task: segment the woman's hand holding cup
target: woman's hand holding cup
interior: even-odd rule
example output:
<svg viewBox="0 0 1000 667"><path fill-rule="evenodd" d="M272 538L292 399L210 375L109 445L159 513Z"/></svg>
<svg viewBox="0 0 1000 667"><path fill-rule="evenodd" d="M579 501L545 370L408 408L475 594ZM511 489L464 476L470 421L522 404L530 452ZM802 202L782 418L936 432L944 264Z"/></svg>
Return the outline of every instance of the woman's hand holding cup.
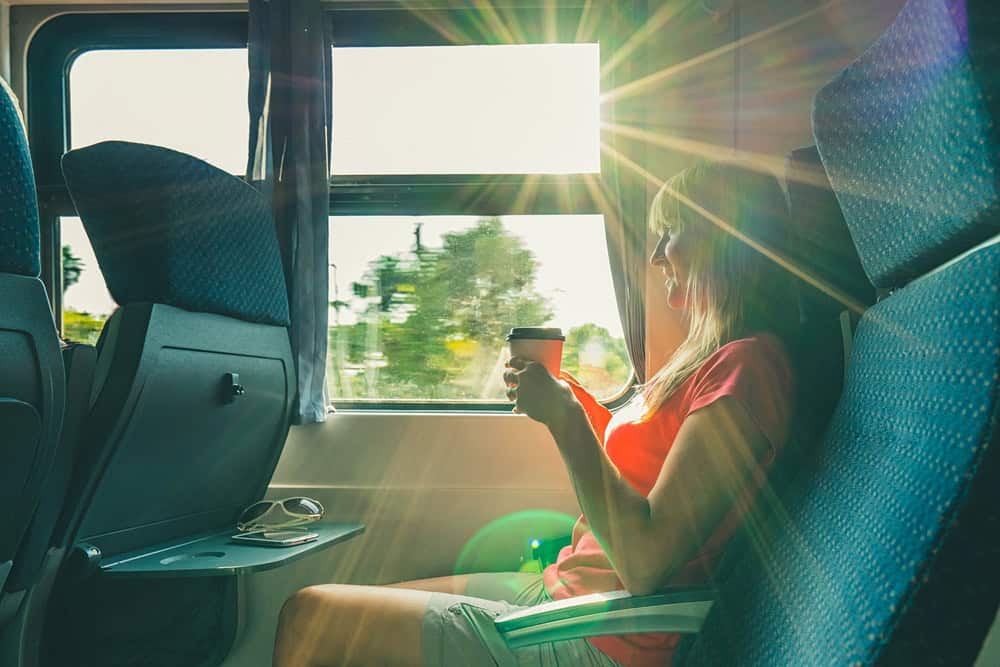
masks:
<svg viewBox="0 0 1000 667"><path fill-rule="evenodd" d="M515 403L514 412L522 413L550 427L556 426L564 421L569 408L575 399L568 385L554 378L542 363L513 356L507 363L503 378L507 388L506 392L507 398Z"/></svg>
<svg viewBox="0 0 1000 667"><path fill-rule="evenodd" d="M576 399L566 384L558 380L564 336L559 328L529 327L516 327L511 330L506 339L510 347L511 357L507 364L503 377L507 390L507 398L515 403L514 412L526 414L533 419L551 427L559 423L564 417L566 410Z"/></svg>

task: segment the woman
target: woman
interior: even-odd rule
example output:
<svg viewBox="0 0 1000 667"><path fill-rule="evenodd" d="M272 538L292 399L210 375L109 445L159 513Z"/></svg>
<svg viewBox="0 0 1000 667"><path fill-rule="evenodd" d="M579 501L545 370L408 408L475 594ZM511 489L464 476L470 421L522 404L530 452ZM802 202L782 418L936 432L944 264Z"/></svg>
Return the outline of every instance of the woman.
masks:
<svg viewBox="0 0 1000 667"><path fill-rule="evenodd" d="M493 628L493 618L516 607L584 594L625 588L635 594L651 593L667 585L704 583L785 440L791 413L793 375L788 355L798 320L791 277L759 249L788 230L784 198L775 178L738 165L703 164L680 173L665 184L652 203L649 226L661 236L650 260L666 277L666 305L683 313L690 331L681 345L627 407L613 416L569 377L553 378L541 364L513 357L503 375L516 410L547 426L568 468L583 514L574 528L572 542L542 575L500 573L437 578L382 587L330 585L307 588L293 596L282 610L275 652L275 667L357 664L426 665L669 665L679 636L662 634L595 637L510 650Z"/></svg>

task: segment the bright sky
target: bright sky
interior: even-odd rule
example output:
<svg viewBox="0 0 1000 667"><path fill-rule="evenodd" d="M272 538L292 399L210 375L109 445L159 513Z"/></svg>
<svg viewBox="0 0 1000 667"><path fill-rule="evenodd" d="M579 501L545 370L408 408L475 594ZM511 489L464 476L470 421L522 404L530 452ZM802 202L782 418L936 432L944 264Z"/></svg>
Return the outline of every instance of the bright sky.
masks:
<svg viewBox="0 0 1000 667"><path fill-rule="evenodd" d="M599 54L597 44L421 47L334 49L334 174L475 173L585 173L599 170ZM155 144L190 153L234 173L244 172L248 130L246 51L241 49L188 51L92 51L79 56L70 73L71 135L73 148L113 138ZM556 308L554 323L565 328L592 321L621 336L600 216L506 216L503 223L534 251L539 262L536 286ZM343 218L331 221L331 262L335 262L342 296L376 256L412 249L414 218ZM113 309L80 223L66 218L61 235L86 265L80 282L66 291L67 306L102 315ZM424 243L437 246L443 233L474 225L475 218L450 216L424 219Z"/></svg>

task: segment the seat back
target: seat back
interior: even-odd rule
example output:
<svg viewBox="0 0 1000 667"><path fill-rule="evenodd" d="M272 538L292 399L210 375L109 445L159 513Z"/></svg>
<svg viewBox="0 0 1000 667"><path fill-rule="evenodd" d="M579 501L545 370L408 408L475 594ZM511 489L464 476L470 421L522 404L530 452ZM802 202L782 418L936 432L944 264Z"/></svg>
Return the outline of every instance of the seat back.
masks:
<svg viewBox="0 0 1000 667"><path fill-rule="evenodd" d="M809 381L798 383L796 410L799 434L815 440L825 431L841 393L845 366L845 350L849 350L851 330L844 331L842 321L853 324L861 313L875 302L875 290L865 274L836 197L826 175L815 145L794 150L787 156L785 172L790 218L796 229L795 240L785 251L793 262L807 271L811 280L799 282L799 295L802 324L797 362L798 373Z"/></svg>
<svg viewBox="0 0 1000 667"><path fill-rule="evenodd" d="M65 178L111 293L120 306L102 331L89 416L84 427L86 441L71 492L76 541L95 545L107 556L234 525L240 509L263 496L287 433L294 380L288 333L288 304L277 240L268 207L258 192L239 179L190 156L157 147L121 142L106 142L67 153L62 161Z"/></svg>
<svg viewBox="0 0 1000 667"><path fill-rule="evenodd" d="M774 250L809 277L796 281L800 315L800 328L791 353L798 376L804 380L796 383L794 418L788 441L768 474L768 481L726 548L726 553L713 572L714 583L722 586L744 559L766 524L782 516L789 487L812 463L842 391L847 343L844 337L853 337L853 329L844 330L842 324L846 313L852 322L875 301L875 290L864 272L835 195L824 171L815 146L794 149L787 157L785 176L791 228L771 244Z"/></svg>
<svg viewBox="0 0 1000 667"><path fill-rule="evenodd" d="M875 285L892 292L866 312L859 322L842 396L816 458L791 487L779 518L757 534L726 584L701 633L685 650L684 665L971 664L996 612L1000 594L1000 447L997 431L1000 372L1000 255L997 182L997 21L987 1L910 0L882 39L816 96L813 123L818 147L866 272Z"/></svg>
<svg viewBox="0 0 1000 667"><path fill-rule="evenodd" d="M13 94L0 78L0 232L0 396L0 515L0 591L4 591L23 537L38 504L44 480L56 450L62 422L65 398L62 363L56 331L45 288L37 277L40 271L39 221L33 172L21 118ZM0 617L7 614L6 596L0 593Z"/></svg>

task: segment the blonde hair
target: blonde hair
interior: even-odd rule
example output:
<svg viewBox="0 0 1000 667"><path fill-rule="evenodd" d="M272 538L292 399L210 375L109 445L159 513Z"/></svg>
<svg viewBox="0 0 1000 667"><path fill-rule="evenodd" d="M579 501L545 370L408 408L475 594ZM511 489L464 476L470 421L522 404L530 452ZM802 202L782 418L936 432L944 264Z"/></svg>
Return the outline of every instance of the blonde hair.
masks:
<svg viewBox="0 0 1000 667"><path fill-rule="evenodd" d="M661 369L642 388L645 404L643 419L650 419L684 382L714 353L729 342L761 332L771 332L790 347L798 325L798 309L794 282L788 273L760 251L760 246L773 251L782 235L791 233L784 195L775 177L755 170L742 163L701 163L677 174L663 185L652 202L649 219L649 227L656 233L685 231L691 246L686 284L678 286L685 292L689 328L687 336Z"/></svg>

